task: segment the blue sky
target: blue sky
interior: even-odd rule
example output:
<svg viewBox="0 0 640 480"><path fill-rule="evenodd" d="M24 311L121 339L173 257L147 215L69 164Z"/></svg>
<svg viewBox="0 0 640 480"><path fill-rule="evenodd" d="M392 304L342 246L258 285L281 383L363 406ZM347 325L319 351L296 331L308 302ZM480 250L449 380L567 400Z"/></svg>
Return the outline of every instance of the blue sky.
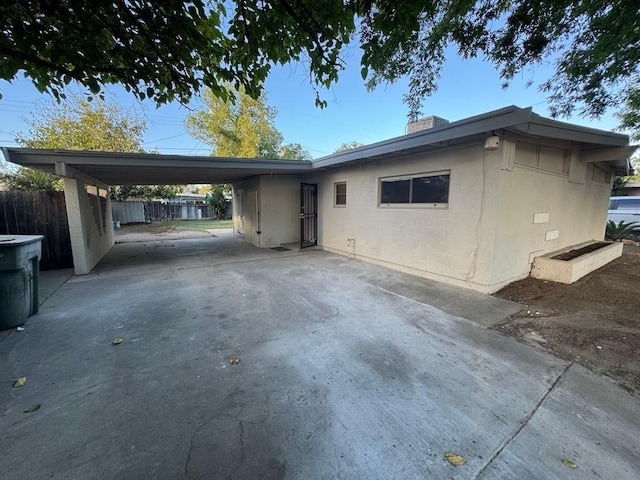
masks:
<svg viewBox="0 0 640 480"><path fill-rule="evenodd" d="M303 65L275 67L266 83L267 103L278 110L276 126L283 133L286 142L301 143L315 158L330 154L343 142L358 141L366 144L401 135L405 132L407 108L402 102L407 83L403 81L367 92L360 74L359 51L355 47L347 52L347 68L340 76L339 82L330 90L321 91L322 98L328 100L328 106L321 110L314 105L315 94L309 83ZM538 66L520 74L507 89L502 89L498 73L491 64L477 59L463 61L450 52L441 76L437 93L424 101L423 113L436 115L453 121L513 104L522 107L532 106L535 112L545 116L549 115L545 95L537 90L537 86L548 78L552 70L549 66ZM152 102L139 102L118 86L108 86L107 100L137 108L147 121L147 132L144 140L146 149L157 149L160 153L200 155L209 155L210 148L187 135L182 124L188 111L183 107L173 104L156 108ZM15 146L15 132L28 131L27 121L39 98L48 102L48 96L39 94L29 81L21 78L9 83L0 80L0 87L3 97L0 101L0 146ZM562 120L606 130L613 130L617 124L615 117L609 114L597 121L576 116ZM533 87L525 87L530 80L534 82ZM198 106L200 102L194 101L192 106Z"/></svg>

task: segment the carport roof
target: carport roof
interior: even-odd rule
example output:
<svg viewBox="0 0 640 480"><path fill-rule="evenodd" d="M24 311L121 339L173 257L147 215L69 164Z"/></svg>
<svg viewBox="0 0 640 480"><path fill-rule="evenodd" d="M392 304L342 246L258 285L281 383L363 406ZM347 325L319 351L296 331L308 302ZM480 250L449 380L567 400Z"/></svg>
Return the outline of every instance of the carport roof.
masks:
<svg viewBox="0 0 640 480"><path fill-rule="evenodd" d="M237 183L251 176L266 174L301 174L311 170L311 162L295 160L279 160L248 158L232 158L205 156L168 155L144 153L123 153L17 148L2 147L5 160L25 166L61 175L74 176L79 178L88 177L105 185L164 184L206 183L210 184Z"/></svg>
<svg viewBox="0 0 640 480"><path fill-rule="evenodd" d="M267 174L303 174L318 169L325 169L376 160L384 161L451 147L462 143L481 142L489 135L511 133L536 138L549 138L581 145L581 159L586 162L608 164L621 176L629 172L629 158L636 147L628 146L629 136L549 119L536 114L529 108L510 106L425 130L423 130L311 161L150 154L29 149L3 147L2 151L7 161L61 175L82 178L104 185L135 184L237 183L251 176Z"/></svg>

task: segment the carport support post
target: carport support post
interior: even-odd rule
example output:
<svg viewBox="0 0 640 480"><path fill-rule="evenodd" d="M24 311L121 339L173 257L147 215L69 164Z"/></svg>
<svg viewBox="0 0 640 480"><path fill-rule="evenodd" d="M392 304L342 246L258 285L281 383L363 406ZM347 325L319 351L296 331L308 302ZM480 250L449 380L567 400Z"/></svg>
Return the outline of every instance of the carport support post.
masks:
<svg viewBox="0 0 640 480"><path fill-rule="evenodd" d="M88 188L83 180L64 176L64 183L65 198L71 242L75 275L88 274L98 262L108 251L114 243L114 237L110 198L107 189L91 185Z"/></svg>

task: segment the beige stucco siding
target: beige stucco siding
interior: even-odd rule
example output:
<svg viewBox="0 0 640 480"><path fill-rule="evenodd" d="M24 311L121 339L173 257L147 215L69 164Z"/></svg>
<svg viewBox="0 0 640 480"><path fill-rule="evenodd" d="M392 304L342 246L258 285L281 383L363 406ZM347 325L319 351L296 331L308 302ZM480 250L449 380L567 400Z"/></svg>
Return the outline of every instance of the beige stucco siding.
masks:
<svg viewBox="0 0 640 480"><path fill-rule="evenodd" d="M233 211L232 217L234 234L241 235L247 235L247 229L255 228L250 218L250 206L249 191L258 191L260 186L260 181L259 176L253 176L240 183L232 185L233 191L233 199L232 203Z"/></svg>
<svg viewBox="0 0 640 480"><path fill-rule="evenodd" d="M288 243L300 242L300 222L299 218L300 208L300 189L301 177L297 175L276 175L272 176L262 176L260 180L261 202L261 246L266 249Z"/></svg>
<svg viewBox="0 0 640 480"><path fill-rule="evenodd" d="M233 226L235 234L244 235L247 241L255 246L262 248L269 248L286 243L299 242L299 222L300 187L301 177L297 175L276 175L270 176L264 175L251 177L241 183L233 185Z"/></svg>
<svg viewBox="0 0 640 480"><path fill-rule="evenodd" d="M490 279L490 265L493 242L499 163L499 155L494 152L485 152L479 144L416 157L404 158L383 162L375 162L304 177L307 182L318 183L319 203L319 245L328 250L349 255L349 239L353 240L352 249L356 258L389 266L425 277L484 291ZM445 208L421 206L379 206L379 182L382 177L443 172L450 171L449 205ZM334 206L334 186L335 182L347 182L347 203L345 207Z"/></svg>
<svg viewBox="0 0 640 480"><path fill-rule="evenodd" d="M82 180L64 177L65 200L69 225L75 274L80 275L89 273L98 262L109 250L114 244L113 224L110 199L107 191L94 186L86 186Z"/></svg>
<svg viewBox="0 0 640 480"><path fill-rule="evenodd" d="M610 183L603 171L586 168L586 178L580 183L570 182L568 173L557 173L526 165L518 164L518 158L512 171L500 170L499 197L491 283L493 291L514 280L528 276L534 257L590 240L601 240L604 235L610 191ZM555 169L562 172L562 166Z"/></svg>

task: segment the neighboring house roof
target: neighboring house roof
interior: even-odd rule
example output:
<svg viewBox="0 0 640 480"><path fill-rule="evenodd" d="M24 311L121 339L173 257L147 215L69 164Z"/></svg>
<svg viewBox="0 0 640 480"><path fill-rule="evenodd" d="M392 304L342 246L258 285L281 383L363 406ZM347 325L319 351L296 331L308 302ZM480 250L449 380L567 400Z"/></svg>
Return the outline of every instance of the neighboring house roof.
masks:
<svg viewBox="0 0 640 480"><path fill-rule="evenodd" d="M183 192L175 195L174 197L178 198L194 200L205 200L206 198L206 194L193 193L187 192Z"/></svg>
<svg viewBox="0 0 640 480"><path fill-rule="evenodd" d="M169 203L185 203L189 202L194 203L205 203L207 195L205 194L191 193L187 192L183 192L177 194L170 198L165 199Z"/></svg>
<svg viewBox="0 0 640 480"><path fill-rule="evenodd" d="M236 183L250 176L262 174L299 174L334 167L375 160L383 160L443 149L475 141L482 141L488 135L510 132L538 138L542 137L582 143L581 157L587 161L607 163L612 166L617 174L626 174L629 170L628 159L636 148L628 146L629 136L552 120L533 113L532 109L511 106L491 112L393 138L380 142L320 158L312 161L208 157L130 153L118 153L14 148L2 147L5 159L18 164L64 175L97 180L105 185L134 184Z"/></svg>

